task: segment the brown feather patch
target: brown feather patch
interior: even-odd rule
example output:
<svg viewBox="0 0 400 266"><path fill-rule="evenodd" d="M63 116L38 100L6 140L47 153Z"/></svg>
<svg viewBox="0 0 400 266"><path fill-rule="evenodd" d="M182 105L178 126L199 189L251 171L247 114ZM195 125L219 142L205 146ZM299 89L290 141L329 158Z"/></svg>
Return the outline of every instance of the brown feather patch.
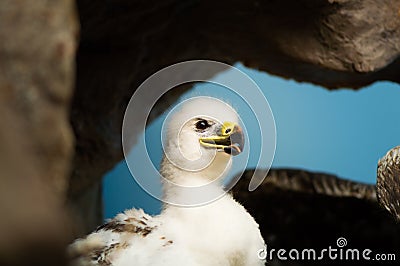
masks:
<svg viewBox="0 0 400 266"><path fill-rule="evenodd" d="M152 232L152 231L155 227L146 226L144 227L138 226L134 224L130 223L121 223L117 221L113 220L97 228L96 232L100 231L101 230L107 230L118 233L122 233L124 232L126 233L139 234L145 237L146 236L150 233ZM139 224L147 225L144 222L142 223Z"/></svg>

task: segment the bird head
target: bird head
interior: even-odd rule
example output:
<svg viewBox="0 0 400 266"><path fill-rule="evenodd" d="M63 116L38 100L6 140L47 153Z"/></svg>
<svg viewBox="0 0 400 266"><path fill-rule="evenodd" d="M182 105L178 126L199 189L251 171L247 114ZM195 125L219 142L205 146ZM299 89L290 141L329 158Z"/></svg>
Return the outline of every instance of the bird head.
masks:
<svg viewBox="0 0 400 266"><path fill-rule="evenodd" d="M200 172L211 179L215 178L228 170L232 156L240 154L243 150L244 144L244 137L243 132L238 122L238 115L232 107L225 103L217 99L208 97L196 97L183 102L166 121L163 140L165 156L175 167L179 167L181 170L193 172Z"/></svg>

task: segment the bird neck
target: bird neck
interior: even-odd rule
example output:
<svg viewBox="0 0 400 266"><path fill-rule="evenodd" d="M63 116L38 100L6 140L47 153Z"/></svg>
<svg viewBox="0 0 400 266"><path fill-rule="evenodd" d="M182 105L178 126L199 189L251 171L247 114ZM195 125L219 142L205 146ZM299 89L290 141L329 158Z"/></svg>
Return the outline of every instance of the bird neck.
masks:
<svg viewBox="0 0 400 266"><path fill-rule="evenodd" d="M216 157L213 163L200 171L188 171L177 166L172 163L164 156L161 165L160 172L163 177L162 183L163 183L163 201L179 205L189 205L193 204L196 205L200 202L204 203L216 198L225 193L222 185L222 181L230 167L230 161L228 156L220 157Z"/></svg>

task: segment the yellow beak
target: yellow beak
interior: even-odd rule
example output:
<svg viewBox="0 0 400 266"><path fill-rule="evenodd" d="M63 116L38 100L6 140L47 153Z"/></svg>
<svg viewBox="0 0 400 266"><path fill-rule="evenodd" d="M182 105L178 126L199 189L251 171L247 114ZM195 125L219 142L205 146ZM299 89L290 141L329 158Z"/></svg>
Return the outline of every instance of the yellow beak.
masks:
<svg viewBox="0 0 400 266"><path fill-rule="evenodd" d="M241 127L234 123L230 122L224 122L222 126L218 131L216 136L205 137L199 139L200 144L206 147L213 148L220 150L232 155L237 155L243 151L244 143L244 136Z"/></svg>

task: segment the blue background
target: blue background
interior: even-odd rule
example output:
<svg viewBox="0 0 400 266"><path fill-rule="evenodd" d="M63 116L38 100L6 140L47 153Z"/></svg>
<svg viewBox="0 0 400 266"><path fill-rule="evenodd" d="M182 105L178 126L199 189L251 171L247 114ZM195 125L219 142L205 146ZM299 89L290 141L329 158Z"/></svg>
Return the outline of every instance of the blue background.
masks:
<svg viewBox="0 0 400 266"><path fill-rule="evenodd" d="M399 103L400 95L400 85L389 82L378 82L358 91L343 89L331 91L315 85L287 80L245 67L240 64L235 65L251 77L261 89L269 103L275 119L277 135L276 152L272 167L304 169L334 174L340 177L366 183L375 183L377 161L391 148L400 144L400 107ZM151 214L159 213L162 204L142 190L132 177L124 161L121 161L116 167L105 175L103 185L104 204L105 218L110 218L119 212L132 207L141 208ZM227 101L236 109L249 128L257 128L256 120L243 100L228 89L213 84L207 83L194 86L191 90L180 98L184 99L196 95L208 95L220 98ZM147 127L145 138L149 154L154 164L158 167L162 152L160 134L161 127L168 110ZM247 131L252 141L248 168L255 167L260 146L257 142L257 132ZM130 155L139 163L143 157L134 147ZM228 71L219 75L230 75Z"/></svg>

